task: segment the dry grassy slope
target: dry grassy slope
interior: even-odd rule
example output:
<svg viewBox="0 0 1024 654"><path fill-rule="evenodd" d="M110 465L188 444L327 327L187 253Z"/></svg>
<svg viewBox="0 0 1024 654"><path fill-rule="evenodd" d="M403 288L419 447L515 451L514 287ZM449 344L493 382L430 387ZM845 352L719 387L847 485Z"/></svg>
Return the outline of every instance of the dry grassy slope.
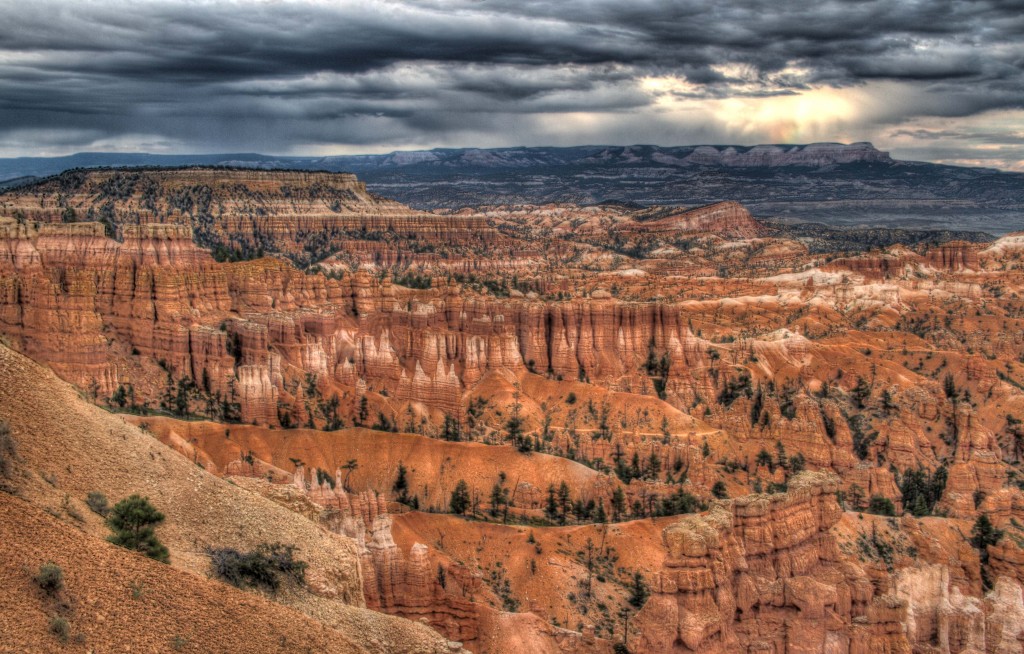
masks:
<svg viewBox="0 0 1024 654"><path fill-rule="evenodd" d="M249 549L263 542L281 542L297 545L301 558L309 563L307 578L312 592L283 593L280 600L321 621L352 634L371 652L424 652L447 651L447 643L426 627L363 609L362 584L353 541L328 532L275 503L211 475L135 427L81 399L71 386L57 378L52 372L0 344L0 418L9 422L22 461L16 479L21 495L32 504L53 511L77 526L71 514L80 514L85 522L78 526L91 535L103 537L108 533L101 519L87 510L82 501L90 491L102 491L112 502L136 492L147 496L168 517L157 533L171 551L172 566L204 576L209 566L203 550L212 545Z"/></svg>
<svg viewBox="0 0 1024 654"><path fill-rule="evenodd" d="M307 465L333 472L353 458L360 466L350 475L349 486L354 492L370 489L386 493L392 486L400 462L407 467L410 491L420 497L423 507L445 504L459 479L464 479L481 497L486 497L502 471L506 473L509 486L524 481L544 491L552 481L565 480L575 492L585 492L600 481L610 486L620 482L573 461L544 454L523 455L510 446L490 446L478 443L448 442L417 435L382 432L356 428L330 432L307 429L277 430L245 425L226 425L210 422L190 422L166 418L144 417L130 420L143 423L164 442L169 442L173 433L209 456L220 471L240 459L241 454L251 451L256 458L288 471L295 469L290 459L299 459Z"/></svg>
<svg viewBox="0 0 1024 654"><path fill-rule="evenodd" d="M352 637L268 599L193 575L106 543L48 514L30 503L0 492L0 586L0 653L54 652L175 651L202 654L216 652L274 653L312 651L342 653L367 652ZM47 597L32 580L41 563L54 562L65 572L65 589L55 598ZM64 647L49 631L49 621L60 610L71 626L70 642ZM58 603L66 603L69 609L58 610Z"/></svg>

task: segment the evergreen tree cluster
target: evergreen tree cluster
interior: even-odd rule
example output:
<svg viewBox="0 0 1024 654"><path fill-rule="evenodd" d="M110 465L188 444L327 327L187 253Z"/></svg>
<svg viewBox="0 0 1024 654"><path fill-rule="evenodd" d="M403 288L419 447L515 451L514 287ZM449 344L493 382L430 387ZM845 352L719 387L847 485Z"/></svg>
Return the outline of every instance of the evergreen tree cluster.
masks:
<svg viewBox="0 0 1024 654"><path fill-rule="evenodd" d="M906 510L916 517L932 515L936 505L941 498L947 482L948 472L945 466L940 466L931 474L921 468L914 470L907 470L900 481L900 489L903 499L903 504Z"/></svg>

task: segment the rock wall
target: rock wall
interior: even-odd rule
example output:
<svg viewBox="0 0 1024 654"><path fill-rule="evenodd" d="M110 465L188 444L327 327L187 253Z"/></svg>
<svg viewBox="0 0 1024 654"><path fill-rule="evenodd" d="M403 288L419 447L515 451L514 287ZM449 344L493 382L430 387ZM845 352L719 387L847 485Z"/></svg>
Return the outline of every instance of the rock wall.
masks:
<svg viewBox="0 0 1024 654"><path fill-rule="evenodd" d="M462 642L473 641L479 637L480 608L472 599L481 593L482 581L479 573L458 565L442 566L444 573L439 573L439 564L433 562L427 545L416 542L408 553L401 552L392 537L392 520L386 498L371 491L357 494L347 493L343 488L345 476L341 469L332 476L315 469L307 470L300 467L294 474L293 485L315 503L328 510L319 519L331 530L348 536L355 541L363 572L364 594L368 607L390 614L414 620L422 620L452 640Z"/></svg>
<svg viewBox="0 0 1024 654"><path fill-rule="evenodd" d="M789 493L768 496L756 495L716 504L707 515L689 516L664 531L663 538L670 557L652 585L653 595L630 624L629 647L634 652L698 652L712 654L738 651L789 654L817 652L910 652L910 647L902 631L907 605L895 597L878 595L864 572L851 562L843 560L829 531L842 514L834 498L838 479L805 472L791 481Z"/></svg>
<svg viewBox="0 0 1024 654"><path fill-rule="evenodd" d="M979 253L983 246L979 244L960 241L953 241L932 248L925 255L929 264L940 270L951 272L966 270L980 270Z"/></svg>
<svg viewBox="0 0 1024 654"><path fill-rule="evenodd" d="M174 378L189 377L209 393L240 402L243 421L277 425L277 407L289 369L319 375L353 386L364 382L371 390L455 412L463 392L492 370L534 370L565 379L585 379L624 390L651 386L639 367L654 348L668 357L671 369L666 392L692 398L703 387L709 395L714 392L706 373L706 344L691 335L683 312L663 305L633 305L610 301L548 303L526 300L491 300L466 297L451 286L415 294L359 272L339 280L305 274L278 260L268 259L221 265L189 241L187 228L176 226L127 226L123 243L103 238L97 224L69 225L39 225L0 240L0 329L20 343L26 353L53 366L60 374L84 388L94 387L99 397L110 397L122 383L133 383L140 398L155 402L165 389L159 383L147 385L135 355L158 361ZM697 386L679 382L693 371Z"/></svg>

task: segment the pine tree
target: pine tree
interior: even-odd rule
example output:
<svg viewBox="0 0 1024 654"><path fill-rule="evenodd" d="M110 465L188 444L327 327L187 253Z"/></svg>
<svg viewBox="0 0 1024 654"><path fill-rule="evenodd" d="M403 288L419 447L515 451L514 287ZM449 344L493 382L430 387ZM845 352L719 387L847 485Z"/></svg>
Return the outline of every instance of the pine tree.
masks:
<svg viewBox="0 0 1024 654"><path fill-rule="evenodd" d="M548 487L547 501L545 508L545 514L549 520L555 520L558 515L558 505L557 505L555 489L553 484Z"/></svg>
<svg viewBox="0 0 1024 654"><path fill-rule="evenodd" d="M1003 535L1003 531L995 528L987 514L981 513L978 517L972 529L971 545L980 551L981 560L984 565L988 562L988 558L987 546L994 545L999 542Z"/></svg>
<svg viewBox="0 0 1024 654"><path fill-rule="evenodd" d="M349 459L341 468L346 471L346 474L342 484L344 489L350 492L349 484L348 484L350 475L359 467L357 459Z"/></svg>
<svg viewBox="0 0 1024 654"><path fill-rule="evenodd" d="M114 533L108 538L109 542L124 548L137 551L160 562L169 563L169 550L156 538L155 527L165 521L165 516L149 503L149 499L137 495L133 495L115 504L107 520L108 526Z"/></svg>
<svg viewBox="0 0 1024 654"><path fill-rule="evenodd" d="M970 542L972 546L979 550L979 556L981 565L980 570L984 589L990 589L992 585L988 567L989 557L988 546L997 544L1005 532L994 527L987 514L980 513L973 527Z"/></svg>
<svg viewBox="0 0 1024 654"><path fill-rule="evenodd" d="M514 401L512 407L512 412L508 420L505 425L508 440L521 452L528 452L532 450L532 440L524 435L523 427L523 422L520 415L521 407L518 389L514 395Z"/></svg>
<svg viewBox="0 0 1024 654"><path fill-rule="evenodd" d="M642 474L638 452L634 451L629 469L629 474L631 479L640 478Z"/></svg>
<svg viewBox="0 0 1024 654"><path fill-rule="evenodd" d="M952 399L956 399L957 391L954 379L952 374L947 373L944 379L943 388L944 386L944 392L947 398Z"/></svg>
<svg viewBox="0 0 1024 654"><path fill-rule="evenodd" d="M562 481L558 490L559 523L565 524L571 503L571 494L568 484L564 481Z"/></svg>
<svg viewBox="0 0 1024 654"><path fill-rule="evenodd" d="M355 426L362 426L368 418L369 413L368 406L368 401L365 394L360 400L357 419L355 422Z"/></svg>
<svg viewBox="0 0 1024 654"><path fill-rule="evenodd" d="M636 608L640 608L643 606L650 594L650 590L644 580L642 573L638 571L634 573L629 587L630 595L628 599L629 604Z"/></svg>
<svg viewBox="0 0 1024 654"><path fill-rule="evenodd" d="M781 441L777 441L776 446L776 465L784 470L788 469L789 462L784 445Z"/></svg>
<svg viewBox="0 0 1024 654"><path fill-rule="evenodd" d="M612 519L617 521L625 513L626 507L626 500L624 492L620 487L616 487L613 492L611 500L612 515Z"/></svg>
<svg viewBox="0 0 1024 654"><path fill-rule="evenodd" d="M760 417L763 409L763 395L762 390L759 384L755 393L754 392L753 400L751 404L750 417L751 426L755 425Z"/></svg>
<svg viewBox="0 0 1024 654"><path fill-rule="evenodd" d="M858 377L858 382L851 392L858 409L864 409L866 405L865 403L870 395L871 388L863 378Z"/></svg>
<svg viewBox="0 0 1024 654"><path fill-rule="evenodd" d="M863 511L864 490L857 484L851 484L848 493L848 497L852 509L856 511Z"/></svg>
<svg viewBox="0 0 1024 654"><path fill-rule="evenodd" d="M447 441L458 442L462 440L461 435L461 431L459 423L455 418L446 414L444 418L444 423L442 433L442 438Z"/></svg>
<svg viewBox="0 0 1024 654"><path fill-rule="evenodd" d="M463 515L470 507L471 502L468 484L465 480L460 479L457 483L450 500L450 508L452 512L457 515Z"/></svg>
<svg viewBox="0 0 1024 654"><path fill-rule="evenodd" d="M894 400L894 396L889 389L884 389L882 396L882 407L885 415L889 415L897 407Z"/></svg>
<svg viewBox="0 0 1024 654"><path fill-rule="evenodd" d="M661 459L653 449L649 456L647 464L647 477L651 479L657 479L661 469Z"/></svg>
<svg viewBox="0 0 1024 654"><path fill-rule="evenodd" d="M797 453L789 458L789 472L794 475L798 474L804 470L806 462L804 455L801 453Z"/></svg>
<svg viewBox="0 0 1024 654"><path fill-rule="evenodd" d="M492 488L490 499L491 504L490 513L492 517L497 517L501 511L502 506L507 506L508 502L508 490L502 486L500 482L496 482Z"/></svg>
<svg viewBox="0 0 1024 654"><path fill-rule="evenodd" d="M715 498L722 499L726 499L728 496L727 489L725 483L721 480L716 481L711 490L712 494Z"/></svg>
<svg viewBox="0 0 1024 654"><path fill-rule="evenodd" d="M398 466L397 475L392 490L396 494L396 498L399 503L405 504L409 504L408 493L408 489L407 470L401 461Z"/></svg>

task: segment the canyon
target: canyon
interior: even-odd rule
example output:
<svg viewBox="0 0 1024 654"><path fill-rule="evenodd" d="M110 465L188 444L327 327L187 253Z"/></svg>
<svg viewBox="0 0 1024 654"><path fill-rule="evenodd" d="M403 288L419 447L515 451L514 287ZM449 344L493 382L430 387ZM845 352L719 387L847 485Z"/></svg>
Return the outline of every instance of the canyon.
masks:
<svg viewBox="0 0 1024 654"><path fill-rule="evenodd" d="M140 489L165 503L173 577L160 582L176 587L209 569L198 542L256 546L261 538L296 544L310 565L307 587L284 597L263 597L281 630L293 612L368 651L810 653L1021 652L1024 618L1024 237L891 243L879 249L829 248L829 233L803 237L774 227L734 200L694 207L502 202L421 211L374 195L351 173L190 168L73 171L0 194L0 415L18 444L17 499L0 494L5 512L27 503L41 529L69 531L88 544L104 527L93 515L80 524L65 507L100 488L115 498ZM769 165L776 151L716 152L704 153L725 166ZM247 507L241 518L200 512L203 501ZM133 453L129 472L115 472L122 448ZM238 592L203 578L203 593ZM374 624L375 641L360 640L358 624ZM813 150L790 154L814 160L838 154ZM978 536L984 518L995 541Z"/></svg>

